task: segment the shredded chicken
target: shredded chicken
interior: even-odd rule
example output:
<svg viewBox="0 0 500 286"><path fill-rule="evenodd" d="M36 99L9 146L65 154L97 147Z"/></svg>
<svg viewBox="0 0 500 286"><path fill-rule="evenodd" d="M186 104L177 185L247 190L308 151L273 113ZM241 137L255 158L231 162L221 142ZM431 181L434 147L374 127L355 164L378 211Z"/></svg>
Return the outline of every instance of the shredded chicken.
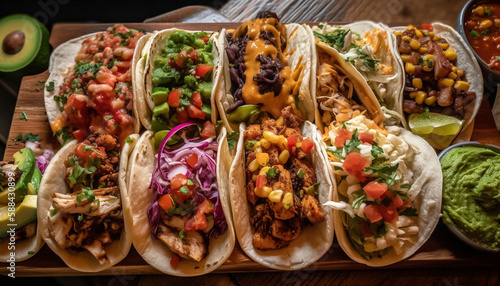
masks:
<svg viewBox="0 0 500 286"><path fill-rule="evenodd" d="M198 262L202 260L208 253L208 243L200 233L196 231L190 231L185 233L185 238L183 242L180 237L178 231L174 231L170 228L166 226L161 222L158 227L157 237L164 243L168 246L171 251L177 254L181 257L188 259L194 260Z"/></svg>

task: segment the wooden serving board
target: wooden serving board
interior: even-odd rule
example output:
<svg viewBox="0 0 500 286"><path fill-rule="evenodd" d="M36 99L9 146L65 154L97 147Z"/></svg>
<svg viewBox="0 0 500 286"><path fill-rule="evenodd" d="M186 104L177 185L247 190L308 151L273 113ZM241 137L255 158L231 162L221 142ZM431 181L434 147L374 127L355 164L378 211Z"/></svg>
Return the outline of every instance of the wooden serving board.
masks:
<svg viewBox="0 0 500 286"><path fill-rule="evenodd" d="M440 221L427 243L410 258L383 268L388 269L419 268L459 267L500 267L500 261L497 256L479 252L466 245L453 236ZM53 138L46 114L43 96L44 82L50 74L47 72L23 78L13 119L4 158L8 160L18 150L24 146L13 141L18 134L36 133L42 138L42 146L52 145L55 151L61 147L58 142ZM133 247L127 257L118 264L104 271L97 273L83 273L67 267L63 261L45 245L33 258L23 262L16 263L16 277L27 276L64 276L87 275L123 275L162 274L146 263ZM471 139L473 141L500 146L500 136L495 126L490 106L487 100L483 100L482 104L476 119ZM335 241L327 253L317 262L301 271L326 270L339 270L370 269L370 267L354 262L346 255ZM90 33L104 30L112 24L55 24L51 34L50 43L55 47L70 39ZM232 273L237 272L260 272L272 270L254 262L237 245L230 257L216 272ZM239 23L215 23L205 24L185 23L181 24L167 23L138 23L136 24L127 24L128 27L145 30L149 32L174 27L191 30L217 30L222 27L231 28L237 27ZM8 275L8 271L6 263L0 263L0 275ZM23 111L27 114L28 121L19 119Z"/></svg>

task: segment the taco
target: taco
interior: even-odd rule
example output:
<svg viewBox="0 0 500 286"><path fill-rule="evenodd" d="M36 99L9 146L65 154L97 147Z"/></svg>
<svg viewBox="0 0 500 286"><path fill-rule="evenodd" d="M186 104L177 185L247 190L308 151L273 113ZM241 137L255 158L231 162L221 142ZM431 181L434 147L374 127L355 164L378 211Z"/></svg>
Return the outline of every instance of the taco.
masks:
<svg viewBox="0 0 500 286"><path fill-rule="evenodd" d="M226 48L222 56L224 76L216 96L216 102L224 125L230 134L238 129L238 125L242 122L249 124L255 122L257 117L264 113L276 119L281 115L281 110L286 106L293 106L293 112L303 120L314 121L314 102L311 96L311 70L313 65L311 56L313 41L308 35L306 26L295 24L282 24L275 13L269 12L262 12L255 21L247 21L234 30L222 30L219 39L219 46Z"/></svg>
<svg viewBox="0 0 500 286"><path fill-rule="evenodd" d="M136 30L127 28L121 24L117 24L102 32L86 35L66 42L57 47L51 56L49 68L50 75L45 84L44 96L46 109L49 122L54 135L63 145L75 138L80 142L84 140L91 132L107 133L118 137L121 144L131 134L140 132L140 122L137 118L137 111L133 106L132 71L134 50L144 33Z"/></svg>
<svg viewBox="0 0 500 286"><path fill-rule="evenodd" d="M124 182L128 166L128 158L139 136L134 134L126 138L122 149L118 137L107 134L93 133L79 144L75 139L60 149L49 165L40 185L38 208L37 212L41 235L49 247L70 267L76 270L86 272L97 272L109 268L122 260L128 253L132 243L130 224L124 214L128 209L127 191Z"/></svg>
<svg viewBox="0 0 500 286"><path fill-rule="evenodd" d="M447 147L453 142L468 141L471 135L473 121L479 109L482 100L483 88L483 82L480 68L471 51L457 32L449 26L440 23L422 24L422 30L413 26L392 28L397 38L397 45L400 54L398 58L404 65L405 74L404 87L401 97L402 108L408 120L409 129L414 133L423 137L435 148L441 150Z"/></svg>
<svg viewBox="0 0 500 286"><path fill-rule="evenodd" d="M133 225L132 237L135 250L153 267L167 274L178 276L195 276L209 273L223 264L231 254L235 244L235 238L229 206L227 185L230 163L225 129L223 128L217 141L212 137L194 137L187 130L183 130L181 141L173 146L167 145L174 133L195 123L186 123L175 127L162 139L158 149L153 142L153 132L147 131L143 134L130 158L131 167L127 176L128 194L130 201L130 214Z"/></svg>
<svg viewBox="0 0 500 286"><path fill-rule="evenodd" d="M318 144L320 139L317 129L311 122L303 122L292 113L292 107L288 106L283 109L279 120L262 119L262 124L240 125L237 149L230 173L230 194L236 233L241 248L251 259L267 267L283 270L296 270L306 267L321 258L328 250L333 242L333 224L331 211L323 209L322 204L332 199L333 185L329 177L326 159Z"/></svg>
<svg viewBox="0 0 500 286"><path fill-rule="evenodd" d="M402 107L400 103L400 94L403 87L403 69L401 63L397 59L396 38L389 28L382 24L369 21L361 21L345 25L339 26L333 26L326 24L317 25L312 27L314 37L318 39L321 44L326 44L336 50L341 59L350 63L354 68L350 68L346 65L342 65L351 76L360 77L365 79L379 102L385 115L384 120L385 125L402 125L406 128L406 122L402 115Z"/></svg>
<svg viewBox="0 0 500 286"><path fill-rule="evenodd" d="M44 243L37 225L37 195L42 177L42 173L38 167L35 155L32 149L27 147L20 150L13 155L13 161L7 162L0 162L0 259L4 262L15 261L13 262L23 261L30 258L40 250ZM12 258L12 253L15 253L14 260L8 260Z"/></svg>
<svg viewBox="0 0 500 286"><path fill-rule="evenodd" d="M142 50L142 56L138 56L139 50L135 56L140 58L136 64L134 76L136 102L141 121L147 129L155 132L162 131L163 135L178 124L189 122L204 123L206 118L216 125L217 114L214 99L211 94L218 88L221 67L219 57L219 50L216 44L219 33L205 32L185 31L173 28L161 31L154 34L147 42Z"/></svg>
<svg viewBox="0 0 500 286"><path fill-rule="evenodd" d="M388 127L387 130L369 128L374 124L362 114L342 123L333 124L328 132L323 137L334 180L338 186L333 201L324 205L335 209L334 214L335 229L340 246L351 259L370 266L383 266L395 263L412 255L426 242L439 221L441 205L442 175L439 161L433 148L423 139L402 128L394 126Z"/></svg>
<svg viewBox="0 0 500 286"><path fill-rule="evenodd" d="M316 118L315 123L322 133L329 127L332 122L343 122L362 114L371 119L374 124L371 128L382 128L384 124L384 114L377 99L365 79L359 75L353 66L342 58L341 54L334 49L317 41L313 55L316 59L317 65L313 73L315 87L312 93L316 103Z"/></svg>

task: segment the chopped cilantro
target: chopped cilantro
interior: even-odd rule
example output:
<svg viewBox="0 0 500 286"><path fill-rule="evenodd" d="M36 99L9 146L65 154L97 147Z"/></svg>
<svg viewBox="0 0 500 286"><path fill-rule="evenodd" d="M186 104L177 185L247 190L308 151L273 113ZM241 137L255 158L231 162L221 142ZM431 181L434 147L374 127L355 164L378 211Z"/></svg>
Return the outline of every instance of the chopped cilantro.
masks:
<svg viewBox="0 0 500 286"><path fill-rule="evenodd" d="M189 194L190 192L187 186L182 186L180 189L181 193L183 193L185 195Z"/></svg>
<svg viewBox="0 0 500 286"><path fill-rule="evenodd" d="M102 118L107 121L113 118L113 116L111 115L107 115Z"/></svg>
<svg viewBox="0 0 500 286"><path fill-rule="evenodd" d="M54 82L52 81L50 82L49 82L47 87L46 88L47 91L53 91L54 89Z"/></svg>
<svg viewBox="0 0 500 286"><path fill-rule="evenodd" d="M268 180L270 180L277 176L278 174L277 170L275 168L271 168L266 172L266 176Z"/></svg>
<svg viewBox="0 0 500 286"><path fill-rule="evenodd" d="M28 251L27 255L28 253L28 255L32 255L36 252L32 251Z"/></svg>
<svg viewBox="0 0 500 286"><path fill-rule="evenodd" d="M77 195L76 196L76 200L79 204L82 200L86 199L90 203L94 201L95 199L95 195L93 191L93 190L87 188L83 188L81 193Z"/></svg>
<svg viewBox="0 0 500 286"><path fill-rule="evenodd" d="M23 143L27 141L35 142L36 141L40 141L42 138L37 135L38 134L29 133L23 136L22 132L21 134L20 132L17 137L12 140L16 142L21 142Z"/></svg>
<svg viewBox="0 0 500 286"><path fill-rule="evenodd" d="M489 16L490 15L492 14L491 10L490 10L487 8L485 8L485 14Z"/></svg>
<svg viewBox="0 0 500 286"><path fill-rule="evenodd" d="M396 175L396 171L399 167L399 163L395 164L397 165L391 166L370 167L365 168L366 171L372 171L373 173L377 173L380 177L375 180L378 182L383 182L390 186L394 185L396 182L396 178L395 180Z"/></svg>
<svg viewBox="0 0 500 286"><path fill-rule="evenodd" d="M485 30L481 32L481 34L486 35L490 34L493 32L489 30Z"/></svg>
<svg viewBox="0 0 500 286"><path fill-rule="evenodd" d="M371 150L371 154L374 158L378 158L379 153L380 154L383 154L384 152L384 150L379 146L373 145Z"/></svg>
<svg viewBox="0 0 500 286"><path fill-rule="evenodd" d="M360 206L366 198L366 193L362 190L360 190L353 193L353 196L356 197L353 201L352 208L355 209L359 208Z"/></svg>
<svg viewBox="0 0 500 286"><path fill-rule="evenodd" d="M109 61L107 66L109 69L113 68L116 63L120 61L117 59L113 59Z"/></svg>
<svg viewBox="0 0 500 286"><path fill-rule="evenodd" d="M408 216L418 216L417 211L416 209L412 207L408 207L399 214L401 217L401 215Z"/></svg>
<svg viewBox="0 0 500 286"><path fill-rule="evenodd" d="M185 243L186 236L184 230L181 230L179 233L179 237L183 244Z"/></svg>
<svg viewBox="0 0 500 286"><path fill-rule="evenodd" d="M478 31L472 30L471 29L470 34L471 36L475 38L479 37L479 33L476 32Z"/></svg>
<svg viewBox="0 0 500 286"><path fill-rule="evenodd" d="M20 117L21 121L22 120L28 121L28 118L25 112L23 111Z"/></svg>
<svg viewBox="0 0 500 286"><path fill-rule="evenodd" d="M337 29L332 33L323 35L317 32L313 32L315 37L319 39L323 42L333 47L336 47L342 49L344 45L346 36L349 31L350 30Z"/></svg>
<svg viewBox="0 0 500 286"><path fill-rule="evenodd" d="M324 25L318 25L316 26L320 29L323 29Z"/></svg>
<svg viewBox="0 0 500 286"><path fill-rule="evenodd" d="M125 142L129 143L133 142L133 140L129 135L125 140Z"/></svg>
<svg viewBox="0 0 500 286"><path fill-rule="evenodd" d="M89 145L85 145L83 148L84 153L85 152L90 150L94 150L95 148L94 147Z"/></svg>
<svg viewBox="0 0 500 286"><path fill-rule="evenodd" d="M90 63L78 62L78 63L74 70L76 74L83 75L90 72L91 73L95 73L101 69L102 63L96 63L94 64Z"/></svg>

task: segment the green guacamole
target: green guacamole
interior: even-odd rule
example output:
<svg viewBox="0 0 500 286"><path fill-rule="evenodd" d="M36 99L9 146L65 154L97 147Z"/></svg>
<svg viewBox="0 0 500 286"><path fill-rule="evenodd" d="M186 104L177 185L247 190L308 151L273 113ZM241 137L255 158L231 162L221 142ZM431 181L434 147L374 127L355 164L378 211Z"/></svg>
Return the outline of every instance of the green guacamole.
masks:
<svg viewBox="0 0 500 286"><path fill-rule="evenodd" d="M441 161L443 173L443 221L447 224L454 224L461 232L472 240L488 246L493 249L500 249L500 154L485 148L466 146L452 149L444 155Z"/></svg>

